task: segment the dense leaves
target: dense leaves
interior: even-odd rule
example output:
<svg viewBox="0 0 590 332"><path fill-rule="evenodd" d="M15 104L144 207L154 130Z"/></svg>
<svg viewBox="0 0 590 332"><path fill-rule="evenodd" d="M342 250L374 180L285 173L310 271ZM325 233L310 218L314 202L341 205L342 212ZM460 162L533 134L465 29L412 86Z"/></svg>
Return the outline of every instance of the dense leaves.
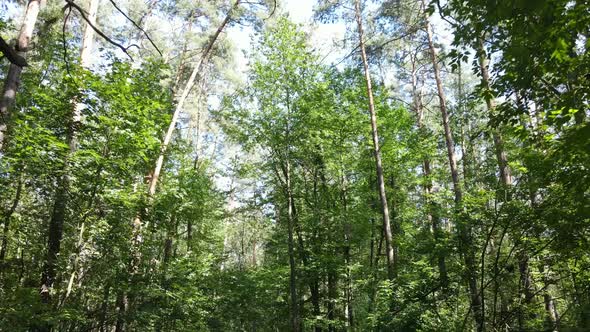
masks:
<svg viewBox="0 0 590 332"><path fill-rule="evenodd" d="M33 31L33 47L25 53L29 66L23 69L14 104L3 111L7 132L0 154L0 331L587 331L590 327L590 128L588 124L590 90L590 4L583 0L318 1L315 18L348 27L333 65L314 43L318 32L292 22L275 2L217 1L123 2L119 4L145 32L126 19L118 22L102 4L97 25L114 39L142 47L128 49L136 59L132 63L99 38L89 68L78 57L85 21L54 3L42 8ZM393 234L396 273L389 271L368 101L370 92L374 97L379 148ZM18 2L1 5L0 30L4 38L19 32ZM232 44L239 28L253 34L252 43L244 53L245 75L240 75ZM354 8L357 3L364 29L372 92L368 89L361 59ZM164 52L161 57L145 43L146 32ZM10 80L8 60L1 58L2 79ZM50 269L54 269L50 288L44 288ZM156 192L147 190L157 173ZM172 119L176 105L182 105L178 119ZM160 155L165 159L161 171L155 164Z"/></svg>

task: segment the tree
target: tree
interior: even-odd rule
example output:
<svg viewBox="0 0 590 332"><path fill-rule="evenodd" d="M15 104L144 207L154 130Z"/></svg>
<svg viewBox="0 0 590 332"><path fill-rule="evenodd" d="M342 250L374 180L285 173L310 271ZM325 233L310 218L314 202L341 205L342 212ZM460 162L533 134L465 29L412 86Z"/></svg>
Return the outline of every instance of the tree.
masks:
<svg viewBox="0 0 590 332"><path fill-rule="evenodd" d="M26 55L5 38L17 32L27 7L7 1L0 22L1 71L24 64L10 117L8 139L3 140L0 179L0 330L21 331L343 331L583 330L590 326L590 273L588 199L590 152L587 111L588 13L586 1L415 1L319 1L315 25L306 28L290 22L284 8L273 1L144 1L108 2L97 11L75 1L50 3L40 14ZM245 34L251 34L252 45L241 55L239 47ZM325 27L335 31L336 44L326 43ZM101 36L92 48L92 33Z"/></svg>
<svg viewBox="0 0 590 332"><path fill-rule="evenodd" d="M427 15L425 18L425 27L436 84L446 145L450 171L452 180L456 212L458 217L457 222L457 226L459 238L459 247L465 260L466 275L465 279L468 284L471 298L471 304L478 331L484 331L484 322L483 313L481 307L481 298L477 284L475 271L475 256L472 250L473 245L471 225L462 212L463 198L463 191L459 179L455 151L455 146L452 133L449 122L449 116L446 104L446 99L442 84L438 62L436 49L434 45L431 27ZM427 14L427 6L426 1L422 0L422 10Z"/></svg>
<svg viewBox="0 0 590 332"><path fill-rule="evenodd" d="M55 192L54 205L49 224L48 235L47 255L42 274L40 292L43 303L50 303L52 288L55 280L57 257L60 252L61 243L63 236L63 225L66 217L70 182L70 164L72 156L78 150L78 132L81 125L81 113L84 106L74 99L72 102L72 114L70 119L67 119L68 124L66 140L69 150L64 157L62 174L59 178ZM98 0L93 0L90 4L88 18L88 22L85 28L80 55L80 63L83 68L87 68L89 64L92 47L94 43L94 28L90 25L95 24L98 7ZM84 224L81 227L81 233L83 232ZM50 326L45 329L50 330Z"/></svg>
<svg viewBox="0 0 590 332"><path fill-rule="evenodd" d="M380 200L381 200L383 221L383 230L385 235L386 245L386 254L388 262L388 275L391 280L395 275L395 263L394 239L390 219L389 210L383 175L383 170L379 145L379 137L377 127L377 120L375 110L371 79L365 47L362 20L362 16L360 0L355 0L355 14L358 28L359 42L363 64L367 89L368 102L370 115L373 141L373 151L375 158L376 169Z"/></svg>
<svg viewBox="0 0 590 332"><path fill-rule="evenodd" d="M0 102L0 152L4 149L6 138L8 134L11 114L11 108L14 103L16 95L20 82L21 73L23 69L23 64L19 64L11 62L4 84L2 98ZM40 8L41 0L30 0L27 4L24 18L17 40L17 44L15 50L18 57L24 58L29 49ZM7 45L2 48L11 50L11 46ZM6 51L10 54L12 51ZM3 39L3 44L6 44Z"/></svg>

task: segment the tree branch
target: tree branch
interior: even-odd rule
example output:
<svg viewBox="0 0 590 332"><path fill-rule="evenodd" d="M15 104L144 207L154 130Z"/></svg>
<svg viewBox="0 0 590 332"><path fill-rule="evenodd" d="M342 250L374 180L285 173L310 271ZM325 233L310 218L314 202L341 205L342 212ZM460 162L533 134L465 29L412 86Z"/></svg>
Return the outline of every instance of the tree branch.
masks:
<svg viewBox="0 0 590 332"><path fill-rule="evenodd" d="M116 10L120 13L138 29L143 33L148 40L160 55L161 56L163 56L161 51L160 50L156 45L147 32L137 23L126 14L120 7L116 4L114 0L109 0L112 5L114 6Z"/></svg>
<svg viewBox="0 0 590 332"><path fill-rule="evenodd" d="M109 43L119 48L133 61L132 56L128 53L128 49L134 46L137 47L139 46L132 44L126 47L110 38L103 32L92 23L87 17L83 9L76 4L73 0L66 0L66 5L63 9L73 8L77 10L83 19L94 31Z"/></svg>
<svg viewBox="0 0 590 332"><path fill-rule="evenodd" d="M18 54L18 52L12 47L1 37L0 38L0 50L9 61L13 64L17 66L22 67L28 66L28 64L25 59L25 58Z"/></svg>

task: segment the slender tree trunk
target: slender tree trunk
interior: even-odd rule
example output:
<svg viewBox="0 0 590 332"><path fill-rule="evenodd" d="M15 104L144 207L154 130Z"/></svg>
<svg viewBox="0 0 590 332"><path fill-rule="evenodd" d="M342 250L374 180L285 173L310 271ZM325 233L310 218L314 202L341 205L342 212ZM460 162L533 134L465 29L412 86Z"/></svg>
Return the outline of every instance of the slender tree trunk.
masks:
<svg viewBox="0 0 590 332"><path fill-rule="evenodd" d="M154 169L148 182L148 203L155 193L164 162L165 156L177 123L178 119L190 92L197 81L197 77L204 67L208 60L215 43L230 20L235 10L239 5L241 0L236 0L232 7L216 31L211 37L198 63L194 68L187 82L179 99L163 141L160 150ZM146 211L140 211L133 220L132 225L132 257L129 268L130 277L133 278L140 262L140 253L139 251L142 240L142 230L144 227L142 220L142 215ZM119 315L124 317L128 304L119 306L119 310L124 311ZM124 294L125 300L121 302L129 303L127 294Z"/></svg>
<svg viewBox="0 0 590 332"><path fill-rule="evenodd" d="M542 276L544 288L543 295L544 302L545 306L546 316L546 331L559 331L558 321L559 323L559 316L553 296L551 295L552 291L552 285L553 281L551 280L550 273L549 265L542 262L539 271Z"/></svg>
<svg viewBox="0 0 590 332"><path fill-rule="evenodd" d="M63 305L70 295L73 289L73 285L77 274L79 280L80 280L83 272L83 268L80 261L82 260L84 243L84 235L86 226L86 222L87 218L91 213L95 198L97 193L100 181L100 174L102 170L102 166L99 166L95 173L95 182L84 214L81 218L79 225L79 231L78 238L74 260L66 292L60 306ZM108 156L103 156L107 159L108 159Z"/></svg>
<svg viewBox="0 0 590 332"><path fill-rule="evenodd" d="M180 97L176 107L170 124L161 146L160 153L156 162L153 174L149 182L148 196L153 196L156 190L157 183L162 169L166 152L176 126L179 115L189 94L196 82L197 76L201 73L211 54L211 52L215 43L224 29L231 19L232 15L239 5L241 0L236 0L232 7L214 34L210 39L208 44L197 66L195 66Z"/></svg>
<svg viewBox="0 0 590 332"><path fill-rule="evenodd" d="M358 29L358 34L362 60L363 64L366 83L368 100L368 104L371 122L373 145L373 150L376 166L377 179L382 210L383 223L383 227L385 234L386 252L388 263L388 276L391 281L395 276L395 268L394 239L390 220L388 203L385 188L382 163L380 150L376 111L375 110L371 79L364 41L364 34L363 30L361 6L360 0L355 0L355 13Z"/></svg>
<svg viewBox="0 0 590 332"><path fill-rule="evenodd" d="M457 224L459 236L459 248L462 253L465 264L465 278L468 284L471 301L471 306L478 332L484 331L484 318L482 308L481 296L478 289L475 271L475 256L473 250L473 242L471 232L471 225L466 221L462 215L462 195L463 195L458 173L454 143L449 121L449 117L446 105L446 100L441 78L436 49L433 40L433 34L427 16L425 16L425 29L427 33L428 44L435 77L444 131L445 140L452 180L455 199L456 212L459 217ZM423 9L425 14L426 5L425 0L422 0Z"/></svg>
<svg viewBox="0 0 590 332"><path fill-rule="evenodd" d="M463 172L463 180L467 190L473 186L475 171L476 162L475 161L475 155L470 136L472 130L469 115L465 107L463 89L463 75L461 63L460 61L458 65L457 84L457 89L458 109L461 116L461 123L460 128Z"/></svg>
<svg viewBox="0 0 590 332"><path fill-rule="evenodd" d="M344 310L345 316L345 327L348 329L352 328L354 321L354 316L352 306L353 297L352 292L351 253L351 224L348 217L347 183L344 173L341 177L341 198L343 207L344 225L344 239L345 243L344 252L344 260L346 271L346 282L344 294L345 294L345 306ZM371 237L371 243L373 240L371 235Z"/></svg>
<svg viewBox="0 0 590 332"><path fill-rule="evenodd" d="M169 228L167 232L163 250L161 271L162 275L161 277L160 284L161 289L167 292L170 286L167 276L168 267L173 254L174 239L177 234L177 220L176 213L172 211ZM166 324L166 317L160 317L156 324L156 331L160 332L161 331L165 330ZM163 307L168 307L169 303L167 296L163 302Z"/></svg>
<svg viewBox="0 0 590 332"><path fill-rule="evenodd" d="M510 188L513 182L510 168L508 164L507 154L505 152L503 139L498 129L493 129L492 133L495 151L498 167L501 187L499 200L507 202L511 200L510 192ZM480 36L477 41L479 57L479 65L482 78L482 85L487 94L485 100L488 113L490 116L494 113L496 105L494 99L489 94L491 84L489 70L489 62L485 50L484 37ZM519 261L520 287L524 296L525 310L527 305L533 302L535 295L533 290L534 284L530 273L528 252L524 248L519 254ZM519 325L523 329L525 318L521 309L519 315Z"/></svg>
<svg viewBox="0 0 590 332"><path fill-rule="evenodd" d="M20 79L23 67L11 63L5 79L2 97L0 101L0 151L4 151L9 132L12 105L14 104L20 83ZM16 49L18 55L24 57L28 51L40 8L40 0L29 0L26 10L24 18L18 38Z"/></svg>
<svg viewBox="0 0 590 332"><path fill-rule="evenodd" d="M444 290L448 285L448 278L445 255L441 248L443 241L443 232L440 225L440 217L438 213L436 205L431 198L432 192L431 167L431 160L426 156L423 161L423 174L424 180L423 187L427 210L427 219L429 220L435 242L436 249L435 256L436 254L440 283ZM412 59L412 69L411 73L413 97L413 104L416 115L418 129L419 129L425 137L425 129L423 121L424 113L422 99L422 94L418 88L418 82L415 54Z"/></svg>
<svg viewBox="0 0 590 332"><path fill-rule="evenodd" d="M255 268L257 267L257 241L255 237L252 241L252 257L251 264L252 262L252 267Z"/></svg>
<svg viewBox="0 0 590 332"><path fill-rule="evenodd" d="M290 162L287 156L287 160L285 166L285 182L288 202L287 207L288 249L290 272L290 280L291 316L291 327L292 331L296 332L300 331L300 323L299 308L296 284L296 271L294 247L294 213L293 209L294 205L291 184L291 175Z"/></svg>
<svg viewBox="0 0 590 332"><path fill-rule="evenodd" d="M319 316L321 312L320 286L318 272L315 268L310 265L308 254L304 244L301 227L298 216L297 207L292 189L291 188L290 201L292 205L292 210L293 232L296 237L296 240L300 254L301 260L305 271L308 271L308 280L307 284L309 288L312 307L313 316ZM304 307L304 301L302 293L299 293L300 306L299 308L300 314L299 321L301 331L303 328L303 322L301 318L301 312ZM314 329L316 331L321 331L321 326L315 324ZM292 188L292 180L290 185ZM288 153L290 156L290 151Z"/></svg>
<svg viewBox="0 0 590 332"><path fill-rule="evenodd" d="M377 284L378 278L377 274L379 266L379 259L381 255L383 245L384 233L381 226L379 230L379 239L376 252L374 254L374 260L371 261L372 271L371 282L372 284L370 289L369 300L369 308L368 312L373 313L375 306L375 301L377 290Z"/></svg>
<svg viewBox="0 0 590 332"><path fill-rule="evenodd" d="M497 129L493 129L493 136L494 144L501 182L505 190L512 185L512 178L511 171L508 165L507 156L504 149L504 145L502 137L500 133ZM485 91L489 91L490 87L490 78L488 66L488 60L485 53L483 37L479 37L478 40L478 47L480 72L482 77L482 84ZM494 100L491 96L486 95L485 100L488 114L492 115L495 110L495 104Z"/></svg>
<svg viewBox="0 0 590 332"><path fill-rule="evenodd" d="M519 330L526 331L526 322L532 317L528 312L529 308L528 305L534 302L535 295L534 286L534 282L532 279L530 271L528 253L523 249L519 254L518 261L520 280L519 279L520 287L519 287L524 297L524 307L522 304L518 310L518 320Z"/></svg>
<svg viewBox="0 0 590 332"><path fill-rule="evenodd" d="M336 318L336 309L335 302L336 304L337 282L336 272L331 268L328 274L328 300L327 311L328 309L327 316L330 322L328 327L328 331L331 332L337 331L333 323ZM322 328L316 327L316 331L321 331Z"/></svg>
<svg viewBox="0 0 590 332"><path fill-rule="evenodd" d="M305 249L304 243L299 222L298 221L298 215L293 193L291 188L290 194L287 195L289 201L291 205L293 228L293 232L296 237L303 265L306 270L310 268L308 255ZM308 283L308 286L310 291L313 310L314 315L320 315L320 303L319 282L317 274L312 274ZM301 304L299 310L303 309L303 300L300 293ZM317 326L313 327L316 331L320 331L322 327ZM303 322L299 316L300 329L302 329ZM287 178L287 172L285 171L285 178ZM288 187L292 186L291 180ZM289 178L291 179L290 171L289 174ZM287 154L290 155L290 150Z"/></svg>
<svg viewBox="0 0 590 332"><path fill-rule="evenodd" d="M8 243L8 239L9 227L12 216L16 210L20 201L22 191L23 181L21 176L18 181L14 199L12 204L4 216L3 231L1 244L0 255L0 271L4 270L3 269L3 263L6 255Z"/></svg>
<svg viewBox="0 0 590 332"><path fill-rule="evenodd" d="M64 160L63 174L58 178L54 206L49 225L48 236L48 248L47 255L42 273L41 284L41 298L44 303L49 303L52 289L56 274L55 270L63 236L63 227L67 212L67 208L69 201L69 194L70 180L69 176L70 166L70 160L77 149L77 136L81 118L81 112L84 106L76 100L73 100L73 109L68 130L67 141L69 148ZM90 63L90 58L92 47L94 40L94 29L87 23L83 37L80 57L82 67L88 67ZM99 0L92 0L87 17L90 22L95 26Z"/></svg>
<svg viewBox="0 0 590 332"><path fill-rule="evenodd" d="M117 296L117 318L115 328L115 332L123 332L125 327L126 319L126 315L128 307L128 299L125 292L121 291Z"/></svg>

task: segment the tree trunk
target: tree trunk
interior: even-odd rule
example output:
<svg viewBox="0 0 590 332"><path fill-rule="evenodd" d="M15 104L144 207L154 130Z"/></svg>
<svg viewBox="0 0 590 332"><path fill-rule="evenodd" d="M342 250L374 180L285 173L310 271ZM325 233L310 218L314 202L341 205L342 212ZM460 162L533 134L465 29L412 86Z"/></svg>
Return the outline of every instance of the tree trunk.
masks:
<svg viewBox="0 0 590 332"><path fill-rule="evenodd" d="M347 183L344 173L341 177L341 198L343 207L344 227L344 240L345 244L344 251L344 260L346 272L346 282L344 294L345 296L345 306L344 310L345 318L345 327L348 329L352 328L354 322L354 318L352 306L352 291L351 254L351 236L352 232L351 228L351 224L348 217ZM371 242L373 242L373 227L372 229Z"/></svg>
<svg viewBox="0 0 590 332"><path fill-rule="evenodd" d="M20 79L23 68L15 64L11 63L7 74L5 80L2 97L0 101L0 151L4 151L7 141L11 115L11 108L14 103L16 98L16 94L20 84ZM24 58L28 50L40 8L40 0L29 0L26 10L24 18L18 38L16 49L17 55Z"/></svg>
<svg viewBox="0 0 590 332"><path fill-rule="evenodd" d="M293 205L294 205L291 188L290 163L288 159L285 166L285 181L287 197L287 210L288 244L288 249L290 272L290 280L291 316L291 327L292 331L296 332L300 331L300 325L299 308L296 284L296 270L294 248L294 237L293 233L294 229L294 216Z"/></svg>
<svg viewBox="0 0 590 332"><path fill-rule="evenodd" d="M378 133L376 112L375 110L371 79L366 52L365 48L361 8L360 0L355 0L355 13L358 29L359 42L364 71L367 90L369 113L370 113L373 144L373 150L375 161L377 178L382 209L383 227L385 234L386 252L388 263L388 276L391 281L395 276L395 269L394 240L390 220L388 203L385 188Z"/></svg>
<svg viewBox="0 0 590 332"><path fill-rule="evenodd" d="M471 301L471 306L478 331L484 331L484 318L482 309L481 296L478 289L475 271L475 258L472 246L473 242L471 232L471 225L466 221L462 215L462 189L460 184L454 147L454 143L452 133L449 122L449 117L446 105L446 100L441 78L436 51L433 40L433 34L428 20L428 16L425 16L425 29L427 33L428 44L435 77L441 113L448 158L452 179L456 210L457 215L460 216L457 225L459 236L459 249L462 254L464 259L466 272L465 279L468 284ZM426 5L425 0L422 0L423 9L425 14Z"/></svg>
<svg viewBox="0 0 590 332"><path fill-rule="evenodd" d="M102 302L100 311L99 330L101 332L106 332L107 330L107 320L108 306L111 286L109 282L107 282L106 286L105 284Z"/></svg>
<svg viewBox="0 0 590 332"><path fill-rule="evenodd" d="M99 166L95 172L95 182L84 214L81 218L79 225L79 230L74 261L72 265L72 269L64 297L60 305L61 307L68 298L72 291L75 278L77 274L80 284L83 271L83 267L81 263L83 254L84 240L84 236L86 225L86 221L91 212L101 179L100 178L100 174L102 171L102 166ZM108 155L104 156L104 158L108 160Z"/></svg>
<svg viewBox="0 0 590 332"><path fill-rule="evenodd" d="M493 129L492 133L496 157L498 166L501 188L499 198L502 201L507 202L511 200L510 191L513 181L506 153L505 154L503 139L498 129ZM491 83L490 79L488 58L485 52L484 36L480 36L477 41L478 45L479 61L480 72L482 77L482 85L487 94L485 97L486 105L489 116L493 115L496 106L493 98L489 94ZM518 262L519 266L520 282L521 289L524 296L524 302L526 306L534 301L535 293L533 289L534 283L530 274L528 250L524 249L519 253ZM524 327L524 318L522 308L519 313L519 326Z"/></svg>
<svg viewBox="0 0 590 332"><path fill-rule="evenodd" d="M63 173L58 180L58 187L56 190L54 207L49 225L48 238L48 251L42 275L41 286L41 298L44 303L49 303L56 272L55 269L60 250L61 242L63 235L63 226L67 212L67 207L69 200L69 189L70 181L69 177L70 159L77 149L77 133L80 125L81 117L81 112L84 106L74 99L73 111L68 130L67 141L70 150L66 154L64 162ZM90 58L92 47L94 40L94 30L87 22L83 38L80 57L82 66L87 67L90 63ZM95 25L98 6L98 0L92 0L87 17L90 22Z"/></svg>
<svg viewBox="0 0 590 332"><path fill-rule="evenodd" d="M336 296L337 290L337 279L336 272L333 268L328 273L328 294L327 317L330 322L328 326L328 332L335 332L336 330L334 323L336 319L336 308L335 304L337 300ZM321 331L321 327L316 327L316 331Z"/></svg>
<svg viewBox="0 0 590 332"><path fill-rule="evenodd" d="M233 13L239 5L241 0L236 0L232 7L210 40L204 52L201 57L197 66L195 66L180 97L176 107L170 124L161 146L160 153L156 162L153 174L149 182L148 196L153 196L155 193L157 184L163 165L165 155L177 123L179 115L189 94L196 82L197 75L200 74L204 66L208 60L215 43L224 29L231 19Z"/></svg>
<svg viewBox="0 0 590 332"><path fill-rule="evenodd" d="M2 237L0 253L0 271L3 270L2 264L3 264L6 255L8 243L8 237L9 227L12 216L16 210L20 201L22 191L23 181L21 177L18 181L14 199L12 204L4 216L3 232Z"/></svg>
<svg viewBox="0 0 590 332"><path fill-rule="evenodd" d="M128 305L128 299L125 292L121 291L117 296L117 318L115 328L115 332L123 332L125 327L126 320L126 316Z"/></svg>
<svg viewBox="0 0 590 332"><path fill-rule="evenodd" d="M444 290L448 285L448 277L446 265L445 253L440 251L443 241L443 232L440 225L440 217L438 213L436 205L431 198L432 192L431 167L431 160L426 156L423 161L423 174L424 180L423 187L427 210L427 219L430 223L436 247L435 254L439 271L439 280ZM423 120L424 112L422 101L422 93L418 89L418 83L416 63L417 59L415 55L412 58L412 68L411 75L412 83L413 105L416 116L416 120L418 128L422 135L426 136Z"/></svg>
<svg viewBox="0 0 590 332"><path fill-rule="evenodd" d="M539 271L542 275L544 289L543 293L543 297L545 306L546 316L546 331L559 331L558 321L559 323L559 317L554 299L551 294L552 292L552 282L550 275L549 265L542 262L540 268L539 266Z"/></svg>
<svg viewBox="0 0 590 332"><path fill-rule="evenodd" d="M534 284L530 273L529 260L527 252L523 250L519 253L518 262L520 278L519 282L521 291L524 296L524 309L522 305L518 310L518 322L520 330L526 330L526 321L532 317L528 312L528 305L532 303L535 297Z"/></svg>
<svg viewBox="0 0 590 332"><path fill-rule="evenodd" d="M148 202L154 196L162 169L169 144L170 144L180 113L189 94L196 82L198 74L201 72L209 57L215 43L226 26L229 22L234 11L239 5L241 0L236 0L234 4L216 31L211 37L207 46L198 63L194 68L187 82L179 99L169 126L161 146L159 155L156 162L154 169L148 182ZM142 220L142 215L146 211L140 211L133 220L132 225L132 258L129 268L130 276L134 275L140 262L139 248L142 241L142 230L144 227ZM120 310L123 310L122 317L124 315L128 305L120 306ZM125 302L128 302L127 295L125 294Z"/></svg>
<svg viewBox="0 0 590 332"><path fill-rule="evenodd" d="M172 257L173 257L173 252L174 240L177 235L177 221L176 214L177 213L173 212L170 221L170 225L166 235L166 238L164 242L163 256L162 261L161 272L162 274L160 282L160 287L164 292L168 292L170 287L170 283L167 278L168 267ZM166 317L160 317L156 323L156 331L158 332L166 330ZM163 304L165 308L169 306L169 302L167 297L164 297Z"/></svg>
<svg viewBox="0 0 590 332"><path fill-rule="evenodd" d="M508 165L507 156L504 149L502 136L497 129L493 129L493 136L494 144L501 182L505 190L512 185L512 178L511 171ZM485 53L483 37L479 37L478 40L478 47L480 72L482 76L482 85L486 94L485 98L487 110L489 115L493 115L495 108L495 103L493 98L489 96L490 84L490 78L487 57Z"/></svg>

